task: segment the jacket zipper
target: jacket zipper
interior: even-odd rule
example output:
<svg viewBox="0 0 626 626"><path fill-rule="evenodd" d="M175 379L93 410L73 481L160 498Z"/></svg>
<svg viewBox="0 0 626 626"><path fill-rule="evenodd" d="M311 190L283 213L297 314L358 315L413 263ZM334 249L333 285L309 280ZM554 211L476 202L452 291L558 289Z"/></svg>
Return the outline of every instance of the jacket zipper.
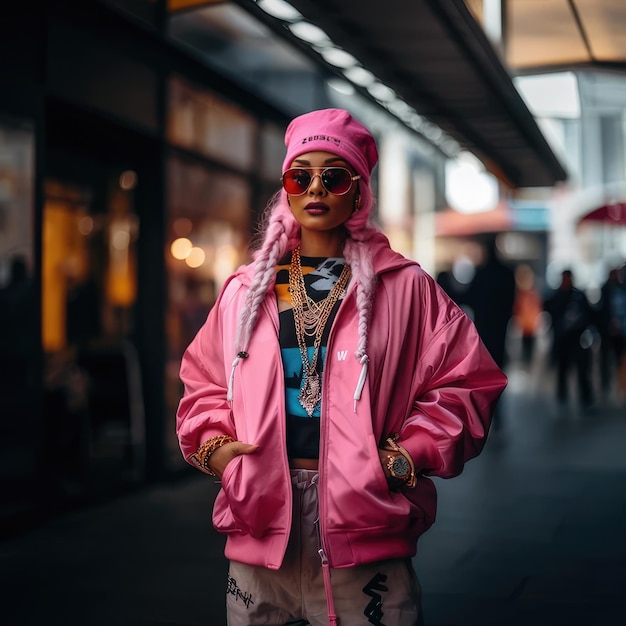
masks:
<svg viewBox="0 0 626 626"><path fill-rule="evenodd" d="M329 553L326 548L325 542L326 530L326 479L324 470L326 463L326 444L328 437L328 421L325 408L326 404L325 400L328 394L328 364L337 322L343 309L346 305L346 301L351 297L355 289L354 285L350 285L348 290L344 298L341 302L329 333L326 354L326 361L324 365L323 380L323 391L320 415L320 448L318 468L318 503L319 529L320 548L319 552L323 568L329 568Z"/></svg>

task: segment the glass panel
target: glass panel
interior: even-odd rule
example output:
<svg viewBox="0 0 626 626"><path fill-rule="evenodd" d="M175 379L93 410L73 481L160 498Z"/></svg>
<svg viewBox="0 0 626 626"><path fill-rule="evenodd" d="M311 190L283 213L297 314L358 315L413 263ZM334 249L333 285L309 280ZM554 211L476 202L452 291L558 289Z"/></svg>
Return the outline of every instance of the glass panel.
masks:
<svg viewBox="0 0 626 626"><path fill-rule="evenodd" d="M16 121L0 119L0 440L0 489L3 505L10 507L12 502L21 502L33 496L32 483L37 471L36 446L33 442L38 440L41 424L36 421L40 390L38 314L38 299L33 282L34 266L33 216L34 196L34 133L30 125Z"/></svg>
<svg viewBox="0 0 626 626"><path fill-rule="evenodd" d="M33 227L34 177L33 163L34 155L34 132L26 125L0 119L0 287L6 287L12 280L11 270L14 261L23 266L23 273L31 277L33 268Z"/></svg>
<svg viewBox="0 0 626 626"><path fill-rule="evenodd" d="M220 161L246 171L250 171L254 158L254 148L256 125L255 120L241 109L227 103L208 92L194 87L180 79L175 78L170 81L170 104L167 135L170 142L186 149L196 151Z"/></svg>
<svg viewBox="0 0 626 626"><path fill-rule="evenodd" d="M234 2L220 2L190 10L170 11L168 18L168 33L171 38L187 46L206 63L220 73L229 76L233 81L262 95L281 109L291 108L295 111L301 111L305 108L317 108L320 103L320 95L323 91L323 74L315 63L296 46L287 43L262 22Z"/></svg>
<svg viewBox="0 0 626 626"><path fill-rule="evenodd" d="M612 183L623 183L626 179L624 175L625 168L624 141L622 134L622 128L623 124L622 113L602 114L599 119L601 136L603 175L603 183L610 185Z"/></svg>
<svg viewBox="0 0 626 626"><path fill-rule="evenodd" d="M286 149L284 143L284 130L273 125L268 124L262 128L261 137L261 163L260 172L262 177L270 183L273 183L277 191L280 187L279 179L281 175L282 163L285 156Z"/></svg>
<svg viewBox="0 0 626 626"><path fill-rule="evenodd" d="M116 177L110 182L106 202L106 214L94 213L92 189L50 179L46 181L46 196L43 227L43 346L46 353L53 353L107 338L114 340L130 336L133 329L133 307L136 297L136 241L138 233L138 224L132 208L132 193L120 188Z"/></svg>
<svg viewBox="0 0 626 626"><path fill-rule="evenodd" d="M45 201L43 219L42 297L42 337L45 354L46 419L49 425L47 447L54 452L53 457L45 459L48 477L62 495L74 496L112 484L124 484L140 480L143 469L143 414L137 408L142 400L136 382L138 364L136 352L130 340L134 327L134 308L136 297L136 245L138 234L138 221L133 209L133 189L137 178L133 171L113 172L105 177L105 184L78 183L49 178L45 182ZM94 164L94 180L100 180L101 165Z"/></svg>
<svg viewBox="0 0 626 626"><path fill-rule="evenodd" d="M168 343L167 384L167 414L174 417L182 392L179 376L180 360L185 349L205 320L226 278L246 260L248 239L250 231L250 185L244 177L224 173L200 164L185 161L173 156L168 163L169 188L167 237L165 251L168 280L168 293L166 333ZM170 465L179 465L182 461L174 428L168 428L169 438Z"/></svg>
<svg viewBox="0 0 626 626"><path fill-rule="evenodd" d="M96 307L97 316L89 306L89 314L82 319L71 311L81 308L82 295L91 292L85 288L90 278L88 241L85 232L93 233L93 219L90 215L89 206L91 199L89 190L64 185L60 182L48 180L46 186L46 198L43 228L42 304L42 340L45 353L61 352L74 343L81 343L99 335L100 316L99 307ZM78 317L78 325L70 327L74 317ZM86 324L94 324L92 329L87 328Z"/></svg>

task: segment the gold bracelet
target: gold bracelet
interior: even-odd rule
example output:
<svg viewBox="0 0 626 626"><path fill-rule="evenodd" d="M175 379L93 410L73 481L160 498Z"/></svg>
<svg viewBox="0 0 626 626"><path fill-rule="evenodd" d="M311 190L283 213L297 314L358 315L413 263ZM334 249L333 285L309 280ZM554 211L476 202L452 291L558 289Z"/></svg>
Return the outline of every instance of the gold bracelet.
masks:
<svg viewBox="0 0 626 626"><path fill-rule="evenodd" d="M416 478L415 468L413 460L411 456L406 449L397 443L398 434L387 437L386 441L393 450L399 452L407 461L410 467L410 474L406 479L404 485L409 488L415 487L417 479Z"/></svg>
<svg viewBox="0 0 626 626"><path fill-rule="evenodd" d="M201 444L198 449L191 457L191 459L199 470L211 476L216 476L217 474L209 467L209 460L212 455L217 449L226 444L237 441L232 436L228 435L217 435L209 439Z"/></svg>

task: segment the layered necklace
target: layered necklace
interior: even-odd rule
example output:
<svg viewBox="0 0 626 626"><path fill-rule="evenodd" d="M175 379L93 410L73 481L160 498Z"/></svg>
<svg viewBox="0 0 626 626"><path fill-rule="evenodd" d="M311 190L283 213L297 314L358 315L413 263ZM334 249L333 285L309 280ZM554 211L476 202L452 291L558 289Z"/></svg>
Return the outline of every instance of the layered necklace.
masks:
<svg viewBox="0 0 626 626"><path fill-rule="evenodd" d="M351 272L350 267L345 263L341 274L326 298L318 302L310 298L306 290L301 264L300 251L299 247L293 250L289 272L289 289L291 296L296 334L303 367L303 378L298 399L310 418L321 399L321 383L317 368L323 333L328 320L335 305L342 295L349 281ZM309 362L306 337L313 338L313 353Z"/></svg>

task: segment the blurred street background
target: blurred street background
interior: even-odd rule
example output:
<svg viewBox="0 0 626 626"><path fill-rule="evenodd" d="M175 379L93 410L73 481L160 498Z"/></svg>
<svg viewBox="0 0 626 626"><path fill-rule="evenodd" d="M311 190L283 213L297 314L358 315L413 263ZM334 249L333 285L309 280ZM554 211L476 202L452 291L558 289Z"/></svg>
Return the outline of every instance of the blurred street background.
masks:
<svg viewBox="0 0 626 626"><path fill-rule="evenodd" d="M0 551L3 624L223 624L224 559L209 517L217 487L185 465L175 436L174 417L182 390L178 375L182 353L203 322L228 274L249 259L249 244L266 203L279 188L285 126L296 115L317 108L344 107L373 130L381 155L371 181L377 198L376 219L396 250L418 261L471 317L489 350L511 379L485 451L458 479L440 482L440 518L421 543L416 562L423 584L428 626L482 624L616 624L617 595L624 592L626 353L626 5L622 0L388 0L382 3L347 0L34 0L0 5Z"/></svg>

